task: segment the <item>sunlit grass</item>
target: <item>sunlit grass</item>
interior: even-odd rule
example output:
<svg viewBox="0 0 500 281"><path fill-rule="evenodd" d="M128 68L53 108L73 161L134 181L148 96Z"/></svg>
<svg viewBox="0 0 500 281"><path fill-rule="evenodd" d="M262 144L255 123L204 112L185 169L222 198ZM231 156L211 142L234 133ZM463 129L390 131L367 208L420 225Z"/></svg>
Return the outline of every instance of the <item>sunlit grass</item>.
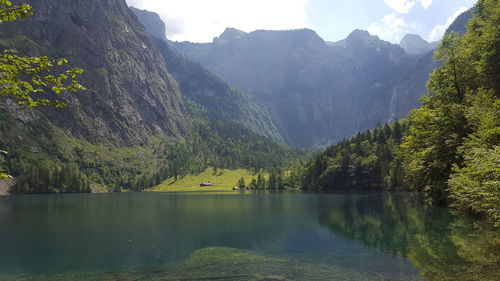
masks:
<svg viewBox="0 0 500 281"><path fill-rule="evenodd" d="M207 168L203 173L197 174L192 174L180 177L176 180L174 178L170 178L155 187L146 190L146 191L169 192L196 191L231 191L240 178L244 178L246 184L249 184L253 178L257 178L257 175L248 170L241 169L235 170L226 170L228 169L214 171L212 168ZM200 183L206 183L211 182L215 186L207 187L200 187ZM268 175L263 174L267 179Z"/></svg>

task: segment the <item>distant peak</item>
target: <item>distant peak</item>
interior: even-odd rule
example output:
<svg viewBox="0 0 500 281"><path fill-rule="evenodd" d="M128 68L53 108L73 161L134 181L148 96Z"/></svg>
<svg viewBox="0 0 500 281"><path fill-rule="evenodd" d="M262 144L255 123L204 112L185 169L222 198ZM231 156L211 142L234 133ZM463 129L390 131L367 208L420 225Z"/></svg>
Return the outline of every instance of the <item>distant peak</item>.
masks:
<svg viewBox="0 0 500 281"><path fill-rule="evenodd" d="M425 40L420 36L416 34L408 34L404 36L399 44L399 46L403 48L404 49L406 53L416 55L425 53L431 50L435 47L435 44L430 43Z"/></svg>
<svg viewBox="0 0 500 281"><path fill-rule="evenodd" d="M241 30L235 28L229 27L228 26L222 34L227 33L233 33L244 34L245 32Z"/></svg>
<svg viewBox="0 0 500 281"><path fill-rule="evenodd" d="M361 30L357 29L355 30L349 34L347 38L370 38L371 36L369 32L365 30Z"/></svg>
<svg viewBox="0 0 500 281"><path fill-rule="evenodd" d="M349 45L370 44L370 42L380 41L379 40L378 36L372 35L367 31L366 30L362 30L356 29L348 35L346 39L342 41L344 45L345 44Z"/></svg>
<svg viewBox="0 0 500 281"><path fill-rule="evenodd" d="M246 34L245 32L234 28L226 28L222 34L218 37L213 40L219 40L226 41L236 39Z"/></svg>
<svg viewBox="0 0 500 281"><path fill-rule="evenodd" d="M402 39L400 45L404 43L405 42L418 42L416 41L422 42L429 43L420 36L416 34L406 34Z"/></svg>

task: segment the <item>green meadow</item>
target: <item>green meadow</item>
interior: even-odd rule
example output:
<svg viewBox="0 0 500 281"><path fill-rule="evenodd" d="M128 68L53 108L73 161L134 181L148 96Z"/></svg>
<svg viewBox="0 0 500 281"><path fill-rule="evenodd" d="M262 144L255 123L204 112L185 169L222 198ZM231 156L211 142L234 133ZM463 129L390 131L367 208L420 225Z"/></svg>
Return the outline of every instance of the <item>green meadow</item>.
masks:
<svg viewBox="0 0 500 281"><path fill-rule="evenodd" d="M244 178L246 184L249 184L253 178L257 178L258 174L256 174L251 171L243 169L232 170L207 168L204 172L197 174L190 174L179 177L176 179L172 177L167 179L160 184L152 188L146 190L146 191L165 192L200 191L231 191L237 184L239 179ZM200 187L200 183L208 183L209 181L214 186L206 187ZM264 177L267 179L269 174L263 173Z"/></svg>

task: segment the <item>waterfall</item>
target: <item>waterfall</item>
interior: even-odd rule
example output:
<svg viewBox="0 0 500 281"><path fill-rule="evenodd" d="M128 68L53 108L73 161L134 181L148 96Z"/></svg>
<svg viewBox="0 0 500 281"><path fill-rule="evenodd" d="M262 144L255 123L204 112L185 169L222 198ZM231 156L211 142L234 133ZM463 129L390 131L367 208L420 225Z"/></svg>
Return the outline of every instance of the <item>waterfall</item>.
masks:
<svg viewBox="0 0 500 281"><path fill-rule="evenodd" d="M397 90L397 86L395 86L393 90L393 94L392 95L390 108L389 117L388 123L390 123L396 120L396 106Z"/></svg>

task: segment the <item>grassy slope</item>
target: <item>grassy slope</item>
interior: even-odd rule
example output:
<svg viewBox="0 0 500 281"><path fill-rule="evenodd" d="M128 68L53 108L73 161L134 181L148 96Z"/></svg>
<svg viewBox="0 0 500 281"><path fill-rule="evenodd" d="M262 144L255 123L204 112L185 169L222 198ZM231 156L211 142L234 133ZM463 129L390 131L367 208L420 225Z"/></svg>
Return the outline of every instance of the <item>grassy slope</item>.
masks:
<svg viewBox="0 0 500 281"><path fill-rule="evenodd" d="M181 177L176 181L172 178L167 179L159 185L145 191L153 191L166 192L170 191L174 192L185 191L226 191L231 190L237 183L239 179L243 177L245 179L245 183L249 184L253 178L257 178L257 175L248 170L239 169L237 170L218 170L215 175L213 168L208 168L202 173L193 175L193 174ZM209 181L215 185L212 187L199 187L200 183L204 183ZM268 175L263 174L267 179Z"/></svg>

